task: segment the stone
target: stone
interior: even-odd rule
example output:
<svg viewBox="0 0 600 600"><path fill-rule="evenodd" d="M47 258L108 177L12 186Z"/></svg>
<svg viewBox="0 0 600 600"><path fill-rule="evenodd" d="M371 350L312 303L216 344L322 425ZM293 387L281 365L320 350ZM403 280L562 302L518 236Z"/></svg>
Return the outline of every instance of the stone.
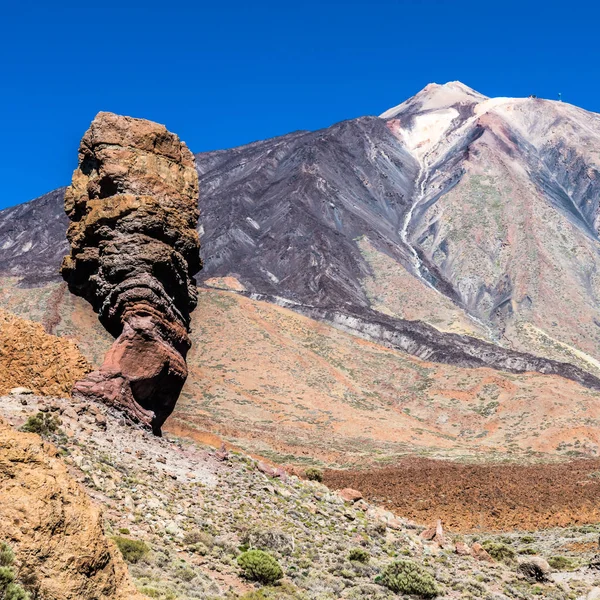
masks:
<svg viewBox="0 0 600 600"><path fill-rule="evenodd" d="M256 469L272 478L279 478L285 480L287 477L287 473L283 468L279 467L273 467L262 461L258 461L256 464Z"/></svg>
<svg viewBox="0 0 600 600"><path fill-rule="evenodd" d="M463 556L466 556L471 554L471 550L468 545L463 542L458 541L460 542L456 542L455 546L455 550L456 554Z"/></svg>
<svg viewBox="0 0 600 600"><path fill-rule="evenodd" d="M162 424L173 410L187 376L186 356L191 344L189 336L190 314L197 304L197 290L193 276L200 270L199 240L196 228L198 220L198 178L193 155L180 139L161 125L149 121L100 112L82 138L79 149L79 165L65 194L65 210L70 221L67 236L71 251L63 260L61 272L71 292L86 299L98 314L100 322L116 339L100 368L75 383L72 395L78 399L99 401L119 408L132 420L152 428L160 436Z"/></svg>
<svg viewBox="0 0 600 600"><path fill-rule="evenodd" d="M478 543L474 543L471 549L472 555L478 560L488 562L495 562L491 555Z"/></svg>
<svg viewBox="0 0 600 600"><path fill-rule="evenodd" d="M349 488L345 488L336 492L345 502L352 503L356 502L362 499L364 497L360 491Z"/></svg>
<svg viewBox="0 0 600 600"><path fill-rule="evenodd" d="M75 421L79 421L79 416L76 410L71 406L65 408L62 414L66 417Z"/></svg>
<svg viewBox="0 0 600 600"><path fill-rule="evenodd" d="M24 387L15 387L10 390L9 394L12 395L33 395L33 391L31 389Z"/></svg>
<svg viewBox="0 0 600 600"><path fill-rule="evenodd" d="M548 581L551 571L551 567L545 559L537 556L529 556L518 559L518 571L526 577L531 580L539 582L543 582Z"/></svg>
<svg viewBox="0 0 600 600"><path fill-rule="evenodd" d="M106 430L107 426L107 420L105 416L101 414L97 414L96 416L95 414L95 423L102 429Z"/></svg>
<svg viewBox="0 0 600 600"><path fill-rule="evenodd" d="M586 597L586 600L600 600L600 587L593 587L588 593Z"/></svg>

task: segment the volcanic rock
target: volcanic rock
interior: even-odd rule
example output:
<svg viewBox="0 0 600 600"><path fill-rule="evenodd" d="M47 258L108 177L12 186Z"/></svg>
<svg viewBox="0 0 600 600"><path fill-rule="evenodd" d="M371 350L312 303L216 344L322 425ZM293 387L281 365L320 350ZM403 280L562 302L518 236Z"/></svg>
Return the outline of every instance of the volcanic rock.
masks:
<svg viewBox="0 0 600 600"><path fill-rule="evenodd" d="M0 394L25 395L34 392L49 395L63 395L68 393L77 379L82 377L92 368L71 340L47 334L40 324L22 319L0 309Z"/></svg>
<svg viewBox="0 0 600 600"><path fill-rule="evenodd" d="M518 571L530 579L540 582L548 581L551 569L547 561L541 557L533 556L519 558Z"/></svg>
<svg viewBox="0 0 600 600"><path fill-rule="evenodd" d="M140 600L144 597L137 593L129 578L126 566L115 544L104 536L100 510L93 504L85 492L72 478L58 456L58 451L35 434L17 432L0 419L0 539L9 542L15 552L22 576L29 579L37 597L52 600L76 600L93 597L98 600Z"/></svg>
<svg viewBox="0 0 600 600"><path fill-rule="evenodd" d="M363 496L361 492L357 490L350 488L344 488L337 492L344 502L350 503L354 503L363 498Z"/></svg>
<svg viewBox="0 0 600 600"><path fill-rule="evenodd" d="M105 327L116 339L101 368L75 384L73 394L119 407L133 419L149 426L159 435L161 426L172 411L187 376L186 355L190 347L189 331L190 313L196 306L197 293L193 276L201 267L197 226L198 177L193 156L184 143L163 126L149 121L100 112L82 139L79 150L79 166L65 195L65 210L71 222L67 234L71 246L69 255L64 258L61 272L71 291L90 302Z"/></svg>
<svg viewBox="0 0 600 600"><path fill-rule="evenodd" d="M478 543L474 543L471 550L473 556L478 560L490 562L494 562L494 560L490 554L485 550L482 545Z"/></svg>

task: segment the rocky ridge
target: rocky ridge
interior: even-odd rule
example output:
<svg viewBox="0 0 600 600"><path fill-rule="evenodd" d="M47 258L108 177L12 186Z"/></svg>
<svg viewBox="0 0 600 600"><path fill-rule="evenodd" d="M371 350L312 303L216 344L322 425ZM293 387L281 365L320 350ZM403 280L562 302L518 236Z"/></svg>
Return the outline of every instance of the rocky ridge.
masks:
<svg viewBox="0 0 600 600"><path fill-rule="evenodd" d="M191 311L196 307L197 293L193 276L201 267L197 232L198 208L198 182L193 155L179 138L157 123L99 112L82 139L79 150L79 166L65 195L65 210L71 222L67 234L71 251L64 259L61 271L71 292L88 300L98 314L101 322L116 339L102 366L75 385L74 394L120 406L133 418L151 426L155 433L160 434L161 426L172 411L187 376L185 357L191 344L188 334Z"/></svg>

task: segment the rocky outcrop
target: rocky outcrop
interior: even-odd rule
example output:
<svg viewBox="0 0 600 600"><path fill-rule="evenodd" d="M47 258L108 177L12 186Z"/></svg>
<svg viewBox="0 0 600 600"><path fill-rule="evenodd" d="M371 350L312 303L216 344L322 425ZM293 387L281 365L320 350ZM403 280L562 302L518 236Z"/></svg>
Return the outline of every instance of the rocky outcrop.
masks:
<svg viewBox="0 0 600 600"><path fill-rule="evenodd" d="M0 395L5 394L14 387L24 386L42 395L65 395L69 393L75 381L83 377L92 368L71 340L47 334L40 324L22 319L0 309Z"/></svg>
<svg viewBox="0 0 600 600"><path fill-rule="evenodd" d="M21 578L26 579L29 587L38 597L48 600L79 600L84 598L100 600L142 600L129 579L126 566L116 546L104 536L100 511L91 501L85 492L72 478L58 457L58 451L36 435L17 432L0 419L0 539L14 548Z"/></svg>
<svg viewBox="0 0 600 600"><path fill-rule="evenodd" d="M198 215L198 179L193 155L179 138L157 123L99 112L82 139L79 151L79 166L65 195L65 210L71 222L67 234L72 249L62 264L62 274L72 292L88 300L109 332L117 338L102 367L74 385L73 393L120 407L132 418L152 427L157 434L174 407L187 375L185 358L191 342L188 336L190 313L196 306L197 293L193 276L201 267L197 227Z"/></svg>

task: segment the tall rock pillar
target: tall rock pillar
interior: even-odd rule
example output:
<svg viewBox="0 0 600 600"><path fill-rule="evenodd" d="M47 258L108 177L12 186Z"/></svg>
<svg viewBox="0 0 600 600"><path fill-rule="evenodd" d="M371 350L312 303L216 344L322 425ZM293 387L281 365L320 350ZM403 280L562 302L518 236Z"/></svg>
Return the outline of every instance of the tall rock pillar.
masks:
<svg viewBox="0 0 600 600"><path fill-rule="evenodd" d="M163 126L149 121L100 112L80 142L79 165L65 194L65 209L70 221L67 236L71 246L69 255L64 258L61 272L71 291L90 302L103 325L116 339L102 366L74 385L73 394L100 401L120 408L133 419L149 426L159 435L163 423L173 410L187 376L186 355L190 347L189 330L190 314L197 304L197 291L193 277L201 268L198 233L198 178L193 155L183 142Z"/></svg>

